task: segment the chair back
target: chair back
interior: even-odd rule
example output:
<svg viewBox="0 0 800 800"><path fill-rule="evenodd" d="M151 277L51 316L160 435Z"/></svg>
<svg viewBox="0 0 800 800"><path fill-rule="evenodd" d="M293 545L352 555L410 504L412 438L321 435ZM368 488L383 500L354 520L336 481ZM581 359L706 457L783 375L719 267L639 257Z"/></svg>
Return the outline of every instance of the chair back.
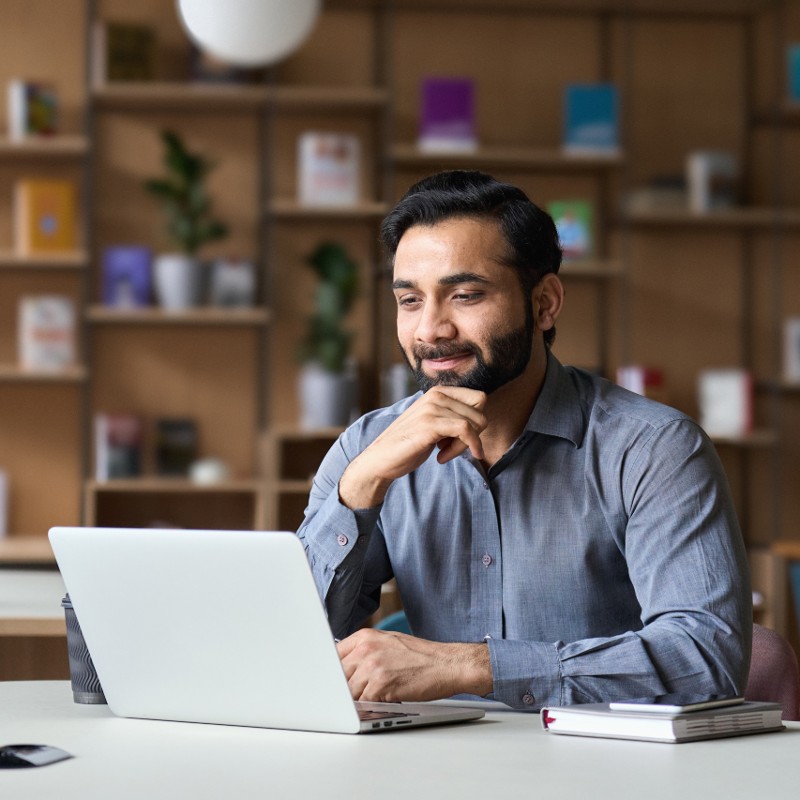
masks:
<svg viewBox="0 0 800 800"><path fill-rule="evenodd" d="M752 653L750 669L745 695L748 700L770 701L780 703L783 708L782 720L800 720L800 672L796 655L788 641L775 631L754 623Z"/></svg>

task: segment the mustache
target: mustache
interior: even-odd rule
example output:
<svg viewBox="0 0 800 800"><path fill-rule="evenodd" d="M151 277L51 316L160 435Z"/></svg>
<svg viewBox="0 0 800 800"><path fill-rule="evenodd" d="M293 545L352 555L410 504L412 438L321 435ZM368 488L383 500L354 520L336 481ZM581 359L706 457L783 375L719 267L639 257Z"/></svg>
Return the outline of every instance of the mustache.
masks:
<svg viewBox="0 0 800 800"><path fill-rule="evenodd" d="M441 343L443 344L429 346L420 344L414 346L413 351L414 356L417 361L442 359L453 355L466 353L477 354L478 350L477 346L469 342L460 343L454 342Z"/></svg>

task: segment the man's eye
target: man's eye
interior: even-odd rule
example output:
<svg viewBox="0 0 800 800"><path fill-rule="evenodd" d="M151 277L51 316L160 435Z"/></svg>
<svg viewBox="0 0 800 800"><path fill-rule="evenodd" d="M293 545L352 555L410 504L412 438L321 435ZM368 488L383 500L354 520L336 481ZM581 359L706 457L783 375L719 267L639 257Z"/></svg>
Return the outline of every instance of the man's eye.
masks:
<svg viewBox="0 0 800 800"><path fill-rule="evenodd" d="M453 296L453 300L454 299L461 302L469 302L479 300L484 294L480 292L461 292Z"/></svg>
<svg viewBox="0 0 800 800"><path fill-rule="evenodd" d="M407 307L415 304L419 302L419 298L413 297L402 297L397 300L398 305Z"/></svg>

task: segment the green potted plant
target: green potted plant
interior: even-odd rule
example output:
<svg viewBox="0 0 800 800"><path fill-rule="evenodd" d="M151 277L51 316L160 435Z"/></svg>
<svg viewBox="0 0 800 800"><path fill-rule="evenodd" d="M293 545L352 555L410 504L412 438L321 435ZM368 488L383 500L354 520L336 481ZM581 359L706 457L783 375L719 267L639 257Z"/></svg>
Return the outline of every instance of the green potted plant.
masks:
<svg viewBox="0 0 800 800"><path fill-rule="evenodd" d="M344 321L351 309L358 289L358 267L340 243L324 242L317 247L306 261L320 279L315 292L315 312L309 317L307 333L299 348L299 358L304 365L300 375L301 425L305 428L338 427L348 423L355 403L356 383L349 357L353 333L345 328Z"/></svg>
<svg viewBox="0 0 800 800"><path fill-rule="evenodd" d="M160 305L173 310L191 307L199 302L202 285L202 274L198 253L205 244L227 237L228 227L213 216L211 198L206 187L206 179L216 164L202 155L189 151L181 138L173 131L165 130L160 134L164 144L164 157L165 177L147 179L144 184L145 189L162 203L167 223L166 229L169 239L178 247L178 252L161 254L154 261L154 286Z"/></svg>

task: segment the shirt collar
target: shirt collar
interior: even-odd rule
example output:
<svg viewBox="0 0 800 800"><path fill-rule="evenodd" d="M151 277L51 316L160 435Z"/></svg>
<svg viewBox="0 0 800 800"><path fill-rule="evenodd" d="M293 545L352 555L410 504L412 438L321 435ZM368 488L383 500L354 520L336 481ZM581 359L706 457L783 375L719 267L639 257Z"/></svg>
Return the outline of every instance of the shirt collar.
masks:
<svg viewBox="0 0 800 800"><path fill-rule="evenodd" d="M533 410L525 427L526 432L539 433L555 436L569 440L578 448L582 443L586 428L586 418L583 400L569 372L548 349L545 379Z"/></svg>

